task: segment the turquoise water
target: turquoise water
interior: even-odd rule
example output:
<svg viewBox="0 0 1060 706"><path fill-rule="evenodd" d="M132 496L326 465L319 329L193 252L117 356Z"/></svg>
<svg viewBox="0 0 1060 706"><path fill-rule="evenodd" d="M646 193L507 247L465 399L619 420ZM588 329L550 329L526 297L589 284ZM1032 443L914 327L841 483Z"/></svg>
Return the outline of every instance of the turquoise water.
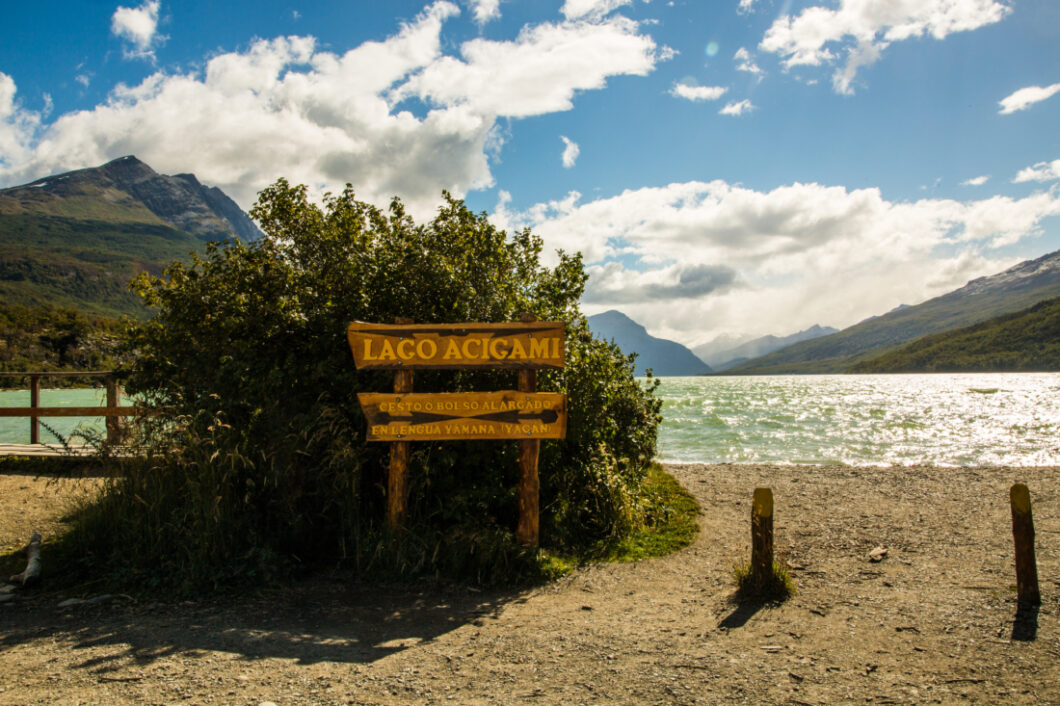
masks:
<svg viewBox="0 0 1060 706"><path fill-rule="evenodd" d="M100 406L106 403L106 391L102 388L95 389L41 389L41 406L65 407ZM104 418L55 417L43 418L40 430L40 440L44 443L58 443L58 438L47 426L66 439L80 426L102 433L105 428ZM0 443L30 443L30 421L28 417L0 417ZM28 390L0 390L0 407L30 407L30 394Z"/></svg>
<svg viewBox="0 0 1060 706"><path fill-rule="evenodd" d="M972 374L712 377L662 378L659 394L664 401L658 453L661 461L721 463L841 463L856 465L933 463L940 465L1001 464L1028 466L1060 464L1060 374Z"/></svg>
<svg viewBox="0 0 1060 706"><path fill-rule="evenodd" d="M720 463L842 463L856 465L933 463L943 465L997 464L1020 465L1060 465L1060 374L985 374L708 377L663 378L658 393L664 402L658 452L661 461ZM84 406L102 404L106 393L101 389L82 390L42 390L42 404L52 406ZM0 418L0 443L28 443L30 422L25 418ZM80 424L102 432L103 419L51 418L43 421L66 437ZM29 406L29 391L0 391L0 406ZM53 435L42 426L41 441L54 441Z"/></svg>

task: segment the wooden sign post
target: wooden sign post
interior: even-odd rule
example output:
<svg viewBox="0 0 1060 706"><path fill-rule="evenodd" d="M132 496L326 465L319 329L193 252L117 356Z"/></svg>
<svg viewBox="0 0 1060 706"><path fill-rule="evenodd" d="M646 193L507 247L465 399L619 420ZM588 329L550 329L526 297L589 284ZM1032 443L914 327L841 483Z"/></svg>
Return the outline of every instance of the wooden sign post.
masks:
<svg viewBox="0 0 1060 706"><path fill-rule="evenodd" d="M566 432L566 394L536 392L537 369L565 366L565 331L563 322L540 322L526 314L519 323L415 324L403 319L392 325L354 322L348 327L348 338L357 369L395 369L394 393L358 393L358 397L368 423L367 441L390 441L391 451L388 481L388 526L395 532L403 531L407 509L407 467L410 441L424 440L520 440L517 542L533 546L539 539L539 483L537 467L541 439L562 439ZM468 369L472 368L517 369L519 389L487 392L413 394L413 369Z"/></svg>

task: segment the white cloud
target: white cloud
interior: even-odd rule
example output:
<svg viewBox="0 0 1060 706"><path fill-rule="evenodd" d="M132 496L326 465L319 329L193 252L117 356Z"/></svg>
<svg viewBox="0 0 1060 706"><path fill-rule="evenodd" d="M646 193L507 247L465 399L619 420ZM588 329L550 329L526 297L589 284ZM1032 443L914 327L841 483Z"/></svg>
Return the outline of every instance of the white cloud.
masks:
<svg viewBox="0 0 1060 706"><path fill-rule="evenodd" d="M744 14L752 11L755 0L739 0L739 2L737 10L739 14Z"/></svg>
<svg viewBox="0 0 1060 706"><path fill-rule="evenodd" d="M960 183L963 186L982 186L991 178L987 175L983 175L972 178L966 180Z"/></svg>
<svg viewBox="0 0 1060 706"><path fill-rule="evenodd" d="M928 35L941 40L953 33L972 30L1002 20L1012 9L996 0L840 0L836 9L816 5L805 9L797 16L782 14L767 30L759 46L764 51L774 53L781 57L786 68L802 65L816 66L835 62L844 52L848 60L833 75L833 88L840 93L850 93L858 70L876 62L884 49L894 42Z"/></svg>
<svg viewBox="0 0 1060 706"><path fill-rule="evenodd" d="M992 249L1039 235L1043 218L1060 216L1060 188L1016 200L1001 196L966 202L938 199L891 203L877 190L794 183L764 193L718 180L628 190L616 196L583 203L578 193L513 214L504 203L505 228L528 226L544 238L548 253L557 248L583 252L591 276L585 304L588 312L618 307L638 321L653 322L652 332L693 344L722 332L762 334L792 332L817 323L842 327L906 303L911 305L961 286L971 279L1000 271L1013 263L1012 259L990 254Z"/></svg>
<svg viewBox="0 0 1060 706"><path fill-rule="evenodd" d="M738 102L728 102L718 113L722 115L739 116L754 109L754 106L749 99L745 99Z"/></svg>
<svg viewBox="0 0 1060 706"><path fill-rule="evenodd" d="M675 83L670 91L670 95L695 102L716 100L728 91L728 87L710 86L698 86L685 83Z"/></svg>
<svg viewBox="0 0 1060 706"><path fill-rule="evenodd" d="M94 165L133 153L161 173L194 172L203 182L220 187L246 209L254 202L258 191L280 177L308 185L314 196L352 182L360 198L385 205L394 194L403 198L414 216L433 214L443 188L458 196L493 183L489 159L504 143L499 121L569 109L577 92L602 88L610 75L650 73L656 60L654 41L640 34L637 24L621 18L527 27L514 41L496 42L475 39L459 47L460 57L443 55L442 29L446 20L461 12L453 2L435 2L390 38L364 43L340 55L320 50L312 37L285 37L258 41L245 50L213 56L201 72L173 73L158 71L137 85L115 87L105 102L92 109L64 114L43 127L38 116L17 108L14 81L0 74L0 122L0 185L23 183L48 174ZM424 103L403 105L407 98L420 98Z"/></svg>
<svg viewBox="0 0 1060 706"><path fill-rule="evenodd" d="M602 17L612 12L623 5L631 4L632 0L565 0L560 12L569 20L580 19L586 17Z"/></svg>
<svg viewBox="0 0 1060 706"><path fill-rule="evenodd" d="M1046 87L1032 86L1023 88L1016 91L999 102L1000 114L1009 114L1026 109L1037 103L1048 99L1060 91L1060 83L1056 83Z"/></svg>
<svg viewBox="0 0 1060 706"><path fill-rule="evenodd" d="M395 100L411 96L445 107L464 106L479 115L519 117L569 110L577 91L603 88L609 75L646 75L658 61L655 42L648 36L639 34L637 23L622 17L613 17L592 23L543 24L524 28L514 42L502 42L479 39L468 41L460 49L463 60L448 56L442 57L427 66L393 92Z"/></svg>
<svg viewBox="0 0 1060 706"><path fill-rule="evenodd" d="M492 20L500 18L500 0L469 0L475 22L481 26Z"/></svg>
<svg viewBox="0 0 1060 706"><path fill-rule="evenodd" d="M29 147L39 129L41 118L39 113L23 109L16 100L17 87L13 79L0 71L0 172L27 158L30 152Z"/></svg>
<svg viewBox="0 0 1060 706"><path fill-rule="evenodd" d="M565 136L560 136L565 146L562 155L562 163L565 168L573 168L580 153L580 149L577 143L574 142Z"/></svg>
<svg viewBox="0 0 1060 706"><path fill-rule="evenodd" d="M160 5L158 0L147 0L137 8L123 7L118 7L112 16L111 29L113 34L126 40L133 45L133 49L125 52L126 57L153 57L154 46L162 39L157 33Z"/></svg>
<svg viewBox="0 0 1060 706"><path fill-rule="evenodd" d="M744 47L740 47L733 57L736 62L736 70L753 74L760 77L763 72L762 69L754 62L749 51Z"/></svg>
<svg viewBox="0 0 1060 706"><path fill-rule="evenodd" d="M1040 162L1030 167L1022 169L1013 180L1014 183L1020 183L1032 181L1043 182L1060 179L1060 159L1049 162Z"/></svg>

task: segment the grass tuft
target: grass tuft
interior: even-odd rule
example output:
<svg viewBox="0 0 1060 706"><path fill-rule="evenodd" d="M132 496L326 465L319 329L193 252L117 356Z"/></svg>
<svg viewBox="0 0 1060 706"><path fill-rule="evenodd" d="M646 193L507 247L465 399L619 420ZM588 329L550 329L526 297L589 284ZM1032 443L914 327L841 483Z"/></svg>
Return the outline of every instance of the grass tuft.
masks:
<svg viewBox="0 0 1060 706"><path fill-rule="evenodd" d="M741 602L750 601L764 602L773 601L783 601L795 594L796 589L788 571L778 563L774 561L769 575L759 582L752 575L750 562L743 565L738 565L733 568L733 576L737 586L736 599Z"/></svg>

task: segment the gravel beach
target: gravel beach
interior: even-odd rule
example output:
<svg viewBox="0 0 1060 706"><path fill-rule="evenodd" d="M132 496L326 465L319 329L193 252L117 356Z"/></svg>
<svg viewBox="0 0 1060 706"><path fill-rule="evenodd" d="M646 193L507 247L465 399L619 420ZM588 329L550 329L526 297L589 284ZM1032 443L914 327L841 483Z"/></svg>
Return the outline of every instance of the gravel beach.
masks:
<svg viewBox="0 0 1060 706"><path fill-rule="evenodd" d="M323 575L282 590L195 602L114 597L71 605L66 601L99 596L59 594L44 585L0 605L0 704L400 704L755 703L778 704L887 703L1060 703L1060 468L962 467L829 467L770 465L676 465L667 467L702 504L701 534L692 546L671 556L637 563L586 566L554 584L518 591L482 591L454 585L368 586ZM777 558L790 567L798 592L784 604L739 606L733 602L732 566L750 556L750 496L757 485L774 489ZM70 482L3 473L0 477L0 549L23 545L34 531L55 532L71 493L92 491L92 481ZM1008 489L1015 481L1027 482L1033 500L1042 606L1018 615ZM868 556L878 546L887 550L880 562Z"/></svg>

